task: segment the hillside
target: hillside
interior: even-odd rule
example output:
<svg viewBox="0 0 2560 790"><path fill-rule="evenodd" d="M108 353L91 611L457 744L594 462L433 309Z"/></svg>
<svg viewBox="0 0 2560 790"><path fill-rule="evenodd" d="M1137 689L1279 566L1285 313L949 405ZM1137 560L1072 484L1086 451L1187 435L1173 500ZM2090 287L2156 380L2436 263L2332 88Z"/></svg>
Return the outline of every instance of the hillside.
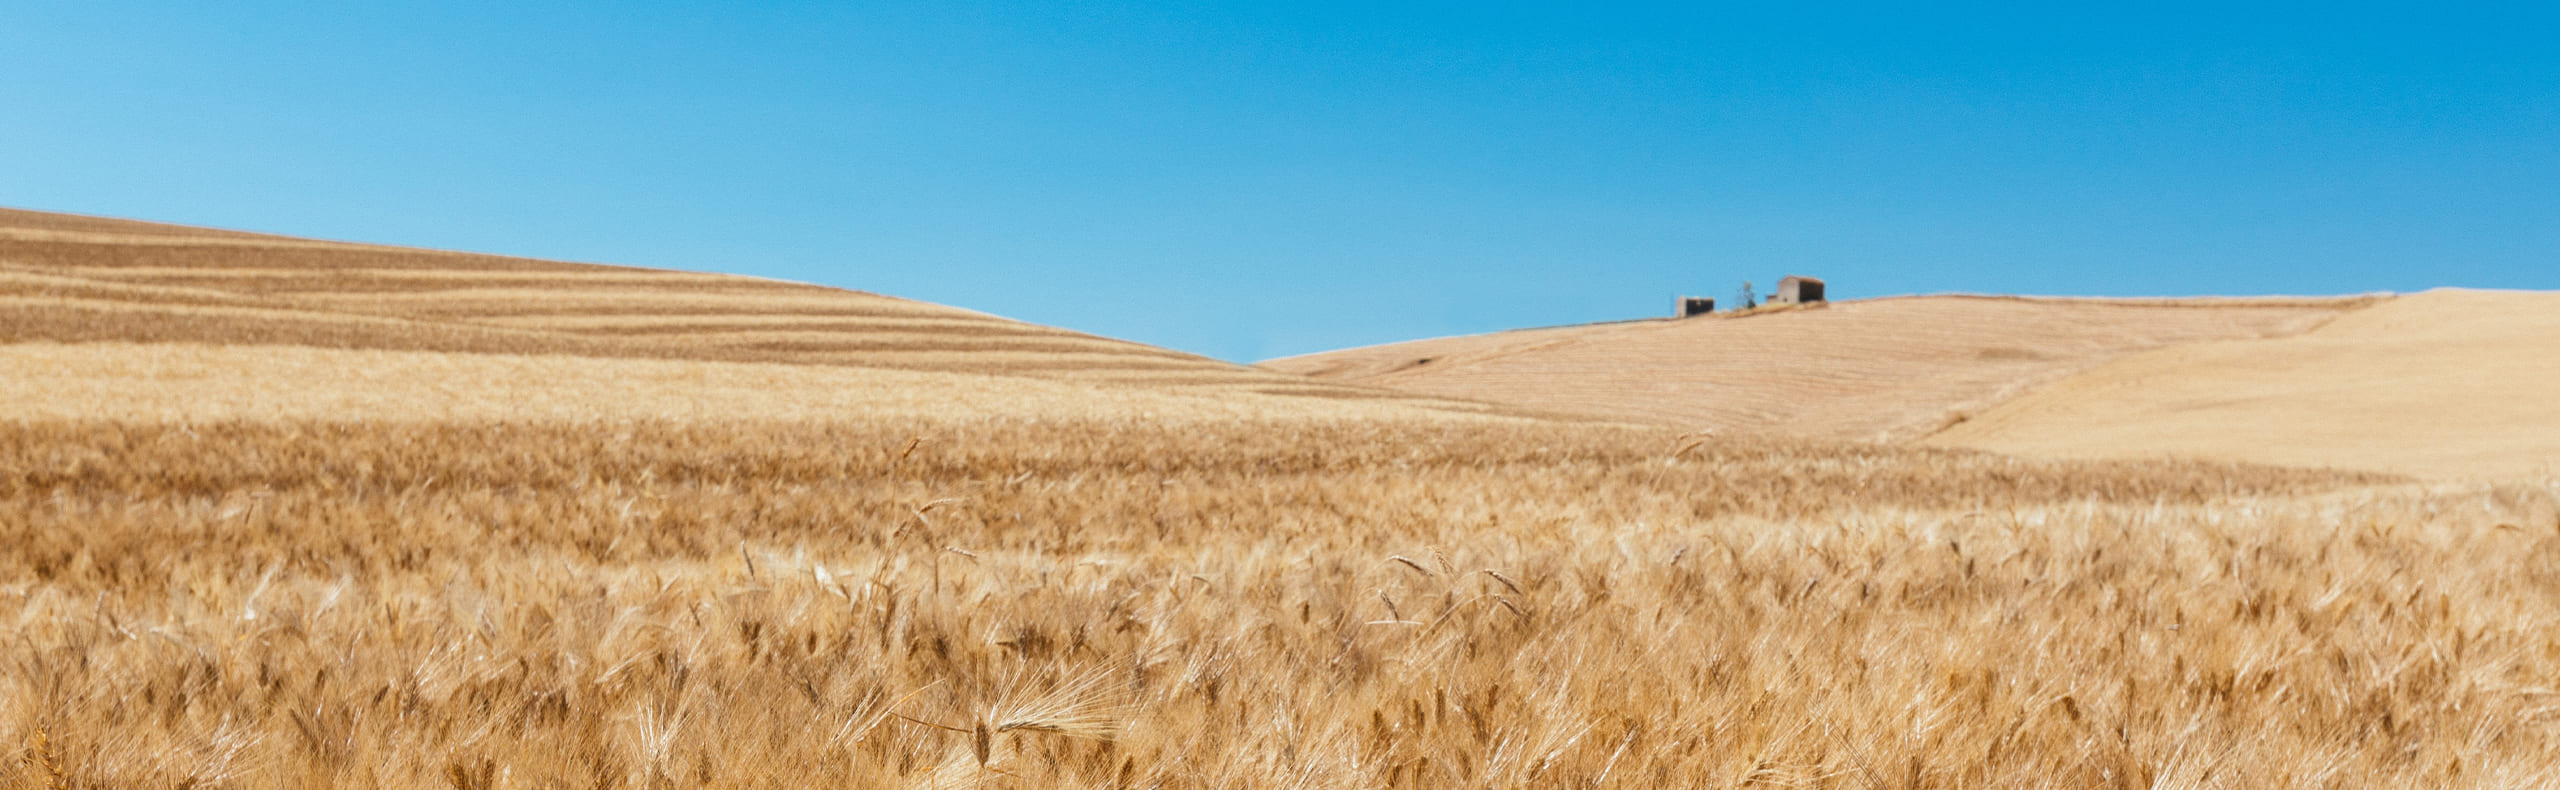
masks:
<svg viewBox="0 0 2560 790"><path fill-rule="evenodd" d="M1927 434L1966 412L1984 408L2074 372L2142 351L2208 341L2278 337L2300 333L2369 303L2363 299L2243 300L2113 300L1956 296L1922 296L1833 303L1824 308L1548 328L1408 342L1267 361L1262 367L1328 380L1696 429L1846 440L1905 440Z"/></svg>
<svg viewBox="0 0 2560 790"><path fill-rule="evenodd" d="M75 788L1361 788L2547 786L2560 757L2549 633L2560 617L2560 491L2532 486L2412 486L2399 476L2214 461L2028 458L1959 448L1801 439L1924 430L1953 408L2052 377L2067 386L2167 351L2344 338L2289 372L2328 375L2373 334L2428 354L2481 338L2545 301L2153 303L1943 298L1884 300L1757 316L1506 333L1331 355L1329 383L885 296L763 280L316 241L17 212L0 216L0 642L0 790ZM1452 370L1535 393L1541 381L1598 398L1651 393L1621 414L1748 428L1712 438L1372 388ZM2411 361L2401 381L2497 390L2486 370L2536 369L2537 323L2470 355ZM1940 439L2007 425L2039 438L2086 430L2087 414L2033 425L1996 407ZM2474 426L2549 416L2511 403Z"/></svg>
<svg viewBox="0 0 2560 790"><path fill-rule="evenodd" d="M0 415L193 419L225 417L794 417L828 410L1025 416L1335 414L1374 408L1447 414L1481 414L1485 407L1318 382L1162 349L877 294L740 276L643 269L327 241L28 211L0 210L0 404Z"/></svg>
<svg viewBox="0 0 2560 790"><path fill-rule="evenodd" d="M2560 293L2446 290L2395 298L2292 337L2201 343L2157 350L2090 369L2004 403L1926 440L1928 444L2057 457L2183 457L2399 471L2440 478L2560 478L2560 316Z"/></svg>

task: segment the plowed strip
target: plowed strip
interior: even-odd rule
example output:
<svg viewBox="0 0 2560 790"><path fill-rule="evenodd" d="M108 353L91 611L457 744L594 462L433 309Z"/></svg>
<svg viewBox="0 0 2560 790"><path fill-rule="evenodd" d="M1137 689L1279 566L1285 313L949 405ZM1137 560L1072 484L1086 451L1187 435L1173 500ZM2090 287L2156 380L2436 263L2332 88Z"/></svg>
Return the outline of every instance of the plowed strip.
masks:
<svg viewBox="0 0 2560 790"><path fill-rule="evenodd" d="M803 329L837 331L961 331L975 329L1003 329L1017 332L1068 333L1062 330L986 316L915 317L911 316L850 316L839 313L814 312L734 313L651 313L570 314L519 316L496 316L473 319L476 323L569 331L608 331L618 333L646 333L778 329Z"/></svg>
<svg viewBox="0 0 2560 790"><path fill-rule="evenodd" d="M983 316L975 312L919 302L847 292L820 292L810 295L727 294L625 289L591 289L565 290L482 288L409 293L304 296L310 301L350 309L461 317L584 314L643 314L656 310L696 313L712 310L729 310L747 313L770 311L806 312L819 311L852 316Z"/></svg>

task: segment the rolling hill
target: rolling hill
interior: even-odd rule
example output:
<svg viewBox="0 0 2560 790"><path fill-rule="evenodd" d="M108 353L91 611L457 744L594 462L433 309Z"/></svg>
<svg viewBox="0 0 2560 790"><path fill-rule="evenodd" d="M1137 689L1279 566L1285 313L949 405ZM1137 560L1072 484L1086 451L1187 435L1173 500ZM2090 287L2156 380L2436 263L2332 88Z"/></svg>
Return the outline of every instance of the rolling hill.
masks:
<svg viewBox="0 0 2560 790"><path fill-rule="evenodd" d="M2560 487L2407 485L2401 476L2204 461L2039 459L1929 443L2146 453L2141 434L2080 448L2113 415L2210 414L2197 431L2245 418L2300 432L2307 399L2433 409L2480 408L2444 434L2487 440L2500 424L2554 421L2532 404L2463 405L2469 391L2512 399L2549 375L2547 300L2450 293L2392 301L2141 303L1943 297L1452 339L1297 360L1328 382L885 296L765 280L350 244L22 212L0 215L0 623L0 788L1333 787L2206 787L2549 785L2560 756L2549 627L2560 620ZM1495 406L1362 384L1479 386L1527 405ZM1922 435L1977 402L1990 406L1921 442L1844 444L1801 437ZM2397 377L2361 391L2314 387L2378 366ZM1595 405L1616 420L1531 419L1539 408ZM1730 429L1705 439L1628 420ZM2428 432L2405 424L2371 433L2401 443ZM2164 376L2197 389L2163 406Z"/></svg>
<svg viewBox="0 0 2560 790"><path fill-rule="evenodd" d="M2552 479L2560 469L2560 362L2560 294L2442 290L2397 297L2116 300L1962 296L1903 297L1836 303L1818 308L1548 328L1409 342L1273 360L1264 367L1331 380L1718 432L1923 444L2042 457L2094 459L2178 458L2358 469L2436 478Z"/></svg>
<svg viewBox="0 0 2560 790"><path fill-rule="evenodd" d="M1927 444L2051 457L2105 458L2180 457L2399 471L2434 478L2560 478L2560 293L2442 290L2391 299L2294 336L2183 345L2120 359L2026 393L1926 439Z"/></svg>
<svg viewBox="0 0 2560 790"><path fill-rule="evenodd" d="M2044 382L2132 353L2201 341L2282 336L2299 333L2367 303L2364 299L2250 300L2100 300L1957 296L1923 296L1833 303L1821 308L1547 328L1408 342L1267 361L1263 367L1322 379L1704 430L1866 441L1897 441L1923 436L1969 410L1983 409Z"/></svg>
<svg viewBox="0 0 2560 790"><path fill-rule="evenodd" d="M2545 394L2560 384L2560 295L2446 290L2399 298L2121 300L1959 296L1901 297L1715 317L1570 326L1417 341L1282 359L1251 367L914 300L769 279L339 242L29 211L0 210L0 418L81 420L473 420L953 418L966 417L1224 421L1244 417L1473 419L1564 415L1737 434L1922 444L2056 458L2186 458L2364 469L2434 477L2549 477L2560 464L2560 409Z"/></svg>
<svg viewBox="0 0 2560 790"><path fill-rule="evenodd" d="M597 265L328 241L39 212L0 209L0 372L0 411L18 416L439 418L508 415L531 418L684 416L789 417L830 410L947 414L1217 416L1242 413L1325 415L1372 408L1458 416L1499 411L1473 404L1325 383L1167 350L878 294L741 276Z"/></svg>

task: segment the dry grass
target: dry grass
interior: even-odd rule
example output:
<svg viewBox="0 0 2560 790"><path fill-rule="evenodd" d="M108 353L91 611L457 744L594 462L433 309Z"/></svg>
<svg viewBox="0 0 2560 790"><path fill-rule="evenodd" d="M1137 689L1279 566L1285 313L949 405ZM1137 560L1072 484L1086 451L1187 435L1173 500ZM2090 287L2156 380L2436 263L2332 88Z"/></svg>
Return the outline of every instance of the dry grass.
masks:
<svg viewBox="0 0 2560 790"><path fill-rule="evenodd" d="M2297 336L2168 348L2099 366L1974 415L1972 419L1928 440L1932 443L2047 456L2110 457L2181 456L2256 462L2365 468L2443 479L2548 479L2560 473L2560 293L2444 289L2396 298Z"/></svg>
<svg viewBox="0 0 2560 790"><path fill-rule="evenodd" d="M194 343L732 362L1000 375L1045 380L1179 371L1206 385L1203 395L1297 380L1198 356L1014 321L973 311L855 291L749 277L652 270L269 236L118 220L0 210L0 341ZM1314 398L1362 397L1366 388L1326 386Z"/></svg>
<svg viewBox="0 0 2560 790"><path fill-rule="evenodd" d="M1162 428L1132 422L906 422L887 424L624 423L443 425L22 423L0 432L0 615L15 637L0 646L0 734L16 786L107 787L756 787L768 786L1367 787L1437 786L2192 787L2538 786L2556 778L2560 518L2552 488L2423 493L2318 473L2247 467L2038 463L1955 452L1760 442L1705 444L1640 431L1485 424L1280 423Z"/></svg>
<svg viewBox="0 0 2560 790"><path fill-rule="evenodd" d="M1328 787L2541 787L2560 775L2560 485L2427 489L2371 475L2238 465L2025 460L1965 451L1717 437L1534 419L1522 412L1313 382L879 295L0 210L0 680L0 790L25 788ZM1832 308L1727 323L1769 325Z"/></svg>
<svg viewBox="0 0 2560 790"><path fill-rule="evenodd" d="M179 343L0 343L0 419L67 421L98 419L147 423L192 423L213 421L580 422L627 420L793 421L820 424L886 419L998 417L1055 420L1145 420L1167 425L1211 422L1363 419L1422 422L1507 418L1461 404L1398 398L1327 399L1323 390L1274 394L1214 384L1270 386L1272 381L1231 376L1174 387L1120 387L1018 376L867 367L519 354L486 354ZM1025 359L1019 364L1074 364L1070 355ZM964 357L971 352L929 352Z"/></svg>
<svg viewBox="0 0 2560 790"><path fill-rule="evenodd" d="M1262 362L1269 369L1438 397L1468 399L1677 427L1857 441L1905 441L1940 427L1954 414L1979 411L2041 384L2126 355L2180 344L2291 335L2373 303L2371 299L2118 300L1928 296L1875 299L1807 306L1780 305L1710 318L1618 322L1413 341Z"/></svg>

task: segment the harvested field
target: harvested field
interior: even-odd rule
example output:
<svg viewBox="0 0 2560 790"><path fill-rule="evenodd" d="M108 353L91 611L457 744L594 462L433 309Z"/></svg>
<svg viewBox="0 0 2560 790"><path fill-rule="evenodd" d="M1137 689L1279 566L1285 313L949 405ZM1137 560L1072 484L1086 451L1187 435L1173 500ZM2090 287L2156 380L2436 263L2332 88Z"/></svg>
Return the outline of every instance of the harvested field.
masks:
<svg viewBox="0 0 2560 790"><path fill-rule="evenodd" d="M854 291L741 276L661 271L281 237L120 220L0 210L0 341L194 343L309 346L335 349L551 355L803 365L928 372L961 372L1048 380L1179 370L1223 393L1229 384L1266 384L1271 374L1178 352L1012 321L972 311ZM1358 400L1366 390L1316 384L1310 395L1325 401Z"/></svg>
<svg viewBox="0 0 2560 790"><path fill-rule="evenodd" d="M2560 483L2422 484L2384 474L2209 461L2053 459L1540 417L1535 410L1313 380L884 297L799 286L775 301L616 298L650 282L612 269L478 256L454 272L566 272L600 279L419 278L473 292L474 318L392 311L437 301L241 290L171 274L262 264L275 238L0 211L6 227L86 235L85 260L117 260L113 235L214 256L124 279L66 274L0 237L0 267L35 285L0 310L0 736L0 789L122 788L1513 788L2539 787L2560 780ZM1913 371L2058 361L1984 350L2096 356L2185 333L2292 332L2344 308L2294 304L2212 321L2099 311L2117 323L2038 346L1942 344ZM310 242L360 268L448 254ZM1719 323L1860 319L1860 303ZM895 307L854 319L785 306L815 299ZM962 343L920 351L846 350L867 340ZM549 289L597 313L542 314ZM1984 302L2029 317L2081 306ZM733 347L777 338L826 350Z"/></svg>
<svg viewBox="0 0 2560 790"><path fill-rule="evenodd" d="M649 420L835 421L897 418L1147 420L1169 423L1222 422L1248 418L1430 420L1460 418L1465 412L1434 408L1430 401L1387 399L1348 401L1246 394L1222 389L1105 388L1069 382L935 370L919 360L914 371L836 366L517 354L485 354L240 345L97 343L19 343L0 347L0 420L107 420L185 424L237 421L471 422L575 422Z"/></svg>
<svg viewBox="0 0 2560 790"><path fill-rule="evenodd" d="M1979 410L2070 373L2134 353L2183 343L2295 335L2371 302L2360 298L2283 300L2102 300L1932 296L1867 300L1756 314L1550 328L1408 342L1267 361L1260 366L1320 379L1692 429L1865 441L1900 441L1928 434L1961 413Z"/></svg>
<svg viewBox="0 0 2560 790"><path fill-rule="evenodd" d="M2446 479L2560 479L2560 353L2560 293L2446 290L2395 298L2298 336L2188 345L2135 356L2083 372L1985 411L1928 440L1933 444L2067 457L2189 457L2386 470Z"/></svg>
<svg viewBox="0 0 2560 790"><path fill-rule="evenodd" d="M924 331L959 334L1024 331L1019 323L992 317L849 316L840 314L775 312L754 314L654 312L635 314L547 315L501 317L476 320L478 324L552 330L610 330L618 334L790 329L855 332L874 331Z"/></svg>

